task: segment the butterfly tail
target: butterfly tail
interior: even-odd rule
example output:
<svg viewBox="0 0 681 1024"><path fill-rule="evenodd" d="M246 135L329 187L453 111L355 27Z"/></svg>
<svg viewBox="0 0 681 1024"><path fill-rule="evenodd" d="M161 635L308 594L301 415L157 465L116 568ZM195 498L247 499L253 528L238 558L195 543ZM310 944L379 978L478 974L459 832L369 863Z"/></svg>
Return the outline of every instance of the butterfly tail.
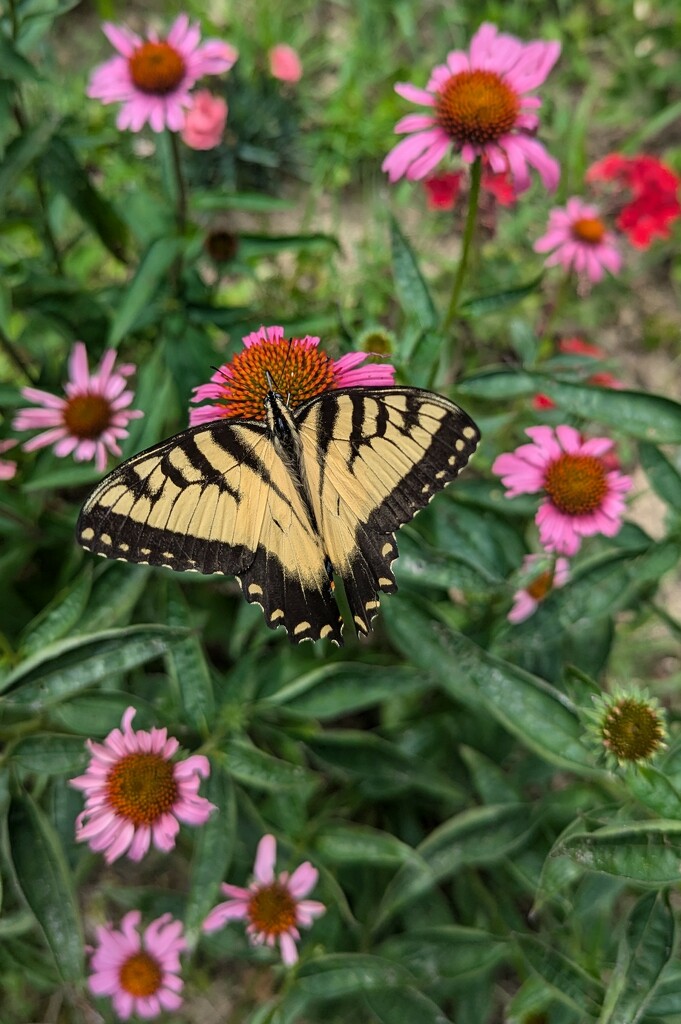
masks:
<svg viewBox="0 0 681 1024"><path fill-rule="evenodd" d="M354 626L358 636L367 635L370 630L372 620L378 612L381 592L389 594L396 592L397 586L390 564L398 556L394 535L372 535L368 533L360 533L358 537L358 547L345 572L341 575Z"/></svg>

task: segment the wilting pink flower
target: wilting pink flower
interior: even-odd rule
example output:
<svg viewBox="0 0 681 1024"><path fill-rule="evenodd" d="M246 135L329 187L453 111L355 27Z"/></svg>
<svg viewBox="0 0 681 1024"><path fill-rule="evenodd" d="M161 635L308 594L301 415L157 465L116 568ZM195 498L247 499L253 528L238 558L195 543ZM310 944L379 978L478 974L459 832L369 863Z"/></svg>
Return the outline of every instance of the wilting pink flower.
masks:
<svg viewBox="0 0 681 1024"><path fill-rule="evenodd" d="M148 851L152 841L157 849L167 852L175 846L180 821L192 825L203 825L216 807L198 794L200 780L210 775L209 759L202 755L194 755L180 761L170 761L180 745L176 738L167 738L167 728L133 731L131 724L136 712L131 706L123 714L122 729L113 729L101 744L89 739L86 744L92 756L85 774L70 780L70 784L86 794L86 806L76 820L76 841L87 841L94 851L103 853L109 864L125 853L133 861L140 861Z"/></svg>
<svg viewBox="0 0 681 1024"><path fill-rule="evenodd" d="M90 374L86 346L81 342L75 342L69 358L69 378L64 388L66 397L62 398L32 387L23 387L21 393L23 397L34 402L38 406L19 410L13 421L14 430L44 430L22 445L27 452L53 445L56 456L63 457L73 454L75 461L88 461L94 459L98 470L103 471L106 465L108 454L121 455L118 441L128 435L127 425L131 419L143 416L143 411L128 409L135 395L127 387L126 378L135 372L135 364L121 364L115 370L116 350L106 350L97 370Z"/></svg>
<svg viewBox="0 0 681 1024"><path fill-rule="evenodd" d="M217 370L209 383L195 387L192 402L210 400L216 403L190 410L190 423L194 425L220 418L242 417L265 419L265 399L268 389L266 373L270 374L276 388L286 397L291 409L327 390L353 386L385 386L393 383L395 368L387 364L362 365L367 358L367 353L351 352L334 361L318 347L320 338L316 337L285 339L282 326L263 327L243 338L245 348Z"/></svg>
<svg viewBox="0 0 681 1024"><path fill-rule="evenodd" d="M192 105L191 89L200 78L229 71L239 55L233 46L219 40L208 40L202 44L198 25L190 23L188 16L184 12L176 18L164 39L151 30L145 41L127 28L105 22L102 30L119 54L96 68L92 74L86 94L107 104L119 102L123 104L117 118L117 128L137 132L148 122L153 131L159 132L166 128L174 132L181 131L185 122L185 110Z"/></svg>
<svg viewBox="0 0 681 1024"><path fill-rule="evenodd" d="M270 71L273 77L285 82L294 84L300 81L303 72L301 60L296 50L288 44L281 43L274 46L270 49L268 55Z"/></svg>
<svg viewBox="0 0 681 1024"><path fill-rule="evenodd" d="M662 238L670 238L672 223L681 216L681 204L679 200L679 188L681 180L668 166L654 156L642 154L631 157L625 157L619 154L611 154L589 167L585 177L588 182L614 182L618 185L615 203L619 211L616 222L618 228L626 235L633 246L647 250L656 235ZM620 202L622 185L631 192L632 199L625 203Z"/></svg>
<svg viewBox="0 0 681 1024"><path fill-rule="evenodd" d="M12 479L16 473L17 463L11 460L0 459L0 481ZM10 439L0 440L0 454L3 454L17 444L16 440Z"/></svg>
<svg viewBox="0 0 681 1024"><path fill-rule="evenodd" d="M533 442L498 456L491 470L501 477L509 498L525 493L544 493L544 498L535 517L542 545L547 550L570 556L578 551L583 537L601 533L609 537L616 535L621 528L624 509L624 495L632 485L631 479L621 474L610 452L613 446L612 440L605 438L583 439L576 429L563 424L555 429L547 426L530 427L525 432Z"/></svg>
<svg viewBox="0 0 681 1024"><path fill-rule="evenodd" d="M224 883L221 891L231 899L217 905L209 914L202 925L205 932L217 931L230 921L238 919L248 921L246 931L254 945L265 944L272 947L278 942L284 964L290 966L298 960L297 942L300 938L299 927L309 928L315 919L326 911L323 903L305 898L317 884L318 872L309 862L304 862L290 875L285 871L276 876L274 870L276 859L276 841L273 835L266 835L259 841L254 868L254 879L247 889Z"/></svg>
<svg viewBox="0 0 681 1024"><path fill-rule="evenodd" d="M186 145L197 150L206 150L214 148L221 142L224 132L228 110L226 101L222 98L215 96L205 89L193 93L193 104L187 113L181 136Z"/></svg>
<svg viewBox="0 0 681 1024"><path fill-rule="evenodd" d="M164 914L149 925L141 935L138 929L141 919L140 911L132 910L123 917L119 931L110 924L96 928L98 943L93 952L90 966L92 971L88 979L89 989L95 996L111 996L115 1013L122 1020L127 1020L134 1014L146 1019L154 1018L164 1011L176 1011L182 1004L181 992L184 984L181 975L180 954L187 949L181 922L173 919L169 913Z"/></svg>
<svg viewBox="0 0 681 1024"><path fill-rule="evenodd" d="M562 557L552 558L538 554L529 554L524 558L520 573L525 581L523 586L514 593L512 607L507 616L510 622L516 624L530 617L552 590L562 588L570 579L570 569L568 560Z"/></svg>
<svg viewBox="0 0 681 1024"><path fill-rule="evenodd" d="M433 108L433 114L410 114L400 120L395 128L395 133L408 135L387 156L382 166L392 182L404 177L414 181L426 177L453 147L468 164L483 156L494 173L510 172L517 193L530 185L528 165L536 168L546 188L554 190L559 179L559 166L535 137L539 122L536 113L542 103L538 97L527 95L543 83L560 54L560 43L535 41L527 45L511 35L499 33L495 25L485 22L472 38L469 52L450 51L446 64L434 68L425 90L408 83L398 83L395 88L399 95L412 102Z"/></svg>
<svg viewBox="0 0 681 1024"><path fill-rule="evenodd" d="M546 266L561 265L567 270L573 270L591 283L595 283L601 280L606 269L615 275L621 268L621 258L614 235L607 230L596 206L584 203L579 197L571 197L565 207L554 208L549 215L548 231L534 243L534 250L539 253L550 253L545 262Z"/></svg>

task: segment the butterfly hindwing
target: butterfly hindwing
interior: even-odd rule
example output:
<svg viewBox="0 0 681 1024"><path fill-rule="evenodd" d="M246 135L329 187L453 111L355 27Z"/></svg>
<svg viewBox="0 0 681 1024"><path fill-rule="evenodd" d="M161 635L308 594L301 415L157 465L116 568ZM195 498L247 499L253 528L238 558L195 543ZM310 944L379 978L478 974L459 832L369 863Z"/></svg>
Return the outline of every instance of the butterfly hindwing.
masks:
<svg viewBox="0 0 681 1024"><path fill-rule="evenodd" d="M305 404L294 414L302 439L303 459L316 520L326 550L337 574L342 578L357 633L366 633L379 605L379 592L391 593L397 588L391 566L398 553L394 534L398 527L409 520L464 468L480 440L477 427L464 411L441 395L414 388L386 388L354 388L327 393Z"/></svg>
<svg viewBox="0 0 681 1024"><path fill-rule="evenodd" d="M263 422L221 420L189 429L123 463L97 486L83 507L77 529L79 542L87 549L104 556L187 571L234 574L238 578L247 601L262 605L269 626L284 625L293 640L329 638L340 642L340 615L334 597L329 565L307 507L288 470L276 452Z"/></svg>

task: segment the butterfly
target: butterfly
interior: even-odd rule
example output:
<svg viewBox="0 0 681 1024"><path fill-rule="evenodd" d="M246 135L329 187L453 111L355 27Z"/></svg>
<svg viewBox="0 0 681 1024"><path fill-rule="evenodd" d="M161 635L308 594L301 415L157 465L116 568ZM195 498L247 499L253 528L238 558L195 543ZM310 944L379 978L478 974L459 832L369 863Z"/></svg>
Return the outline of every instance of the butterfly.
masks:
<svg viewBox="0 0 681 1024"><path fill-rule="evenodd" d="M440 394L407 386L355 387L327 390L291 409L268 376L264 419L226 418L195 425L125 461L99 482L84 504L76 527L79 544L98 555L184 571L233 574L248 602L259 604L271 629L283 624L292 642L327 638L341 646L343 621L335 598L335 576L342 581L355 630L365 636L379 607L379 595L397 590L392 564L398 555L394 534L465 468L481 437L475 423L462 409Z"/></svg>

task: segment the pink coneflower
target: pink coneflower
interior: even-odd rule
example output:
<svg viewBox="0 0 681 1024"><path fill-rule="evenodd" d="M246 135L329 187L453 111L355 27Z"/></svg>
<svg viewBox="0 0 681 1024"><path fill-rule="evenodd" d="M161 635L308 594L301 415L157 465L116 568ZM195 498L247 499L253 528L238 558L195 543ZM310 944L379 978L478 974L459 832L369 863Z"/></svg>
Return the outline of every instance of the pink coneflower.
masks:
<svg viewBox="0 0 681 1024"><path fill-rule="evenodd" d="M167 730L153 728L149 731L134 731L130 725L137 711L130 706L123 715L122 729L113 729L101 744L89 739L86 744L92 756L85 774L70 780L70 784L86 794L86 806L76 820L76 841L87 841L94 851L103 852L108 865L126 852L129 859L139 861L145 856L152 842L157 849L166 852L174 848L180 821L193 825L203 825L216 807L198 794L200 779L210 776L209 760L203 755L195 755L178 762L170 761L180 745L176 738L167 738Z"/></svg>
<svg viewBox="0 0 681 1024"><path fill-rule="evenodd" d="M513 605L507 616L510 622L516 624L523 621L532 615L540 604L552 590L562 588L570 579L570 569L568 560L562 557L551 559L545 555L537 554L529 554L524 558L520 573L525 582L513 595Z"/></svg>
<svg viewBox="0 0 681 1024"><path fill-rule="evenodd" d="M268 53L269 68L272 76L286 83L294 84L300 81L303 72L301 60L296 50L288 44L280 43L272 47Z"/></svg>
<svg viewBox="0 0 681 1024"><path fill-rule="evenodd" d="M498 456L491 469L501 477L509 498L522 494L543 492L545 497L538 510L535 520L538 525L541 543L546 550L570 556L578 552L582 537L599 534L611 537L617 534L621 527L624 508L624 495L632 485L631 479L619 472L609 453L613 446L612 440L605 438L582 439L578 431L566 424L554 428L546 426L531 427L525 431L533 442Z"/></svg>
<svg viewBox="0 0 681 1024"><path fill-rule="evenodd" d="M76 461L94 460L97 470L104 471L109 453L119 456L121 452L117 441L128 436L127 426L130 420L145 415L141 411L128 409L133 399L133 392L126 389L126 378L135 372L135 364L121 364L115 370L116 352L112 348L106 351L97 370L90 375L86 347L82 342L75 342L69 360L69 379L64 387L66 399L32 387L24 387L21 392L23 397L37 403L37 407L19 410L12 423L14 430L47 429L22 445L27 452L53 445L56 456L65 457L72 453Z"/></svg>
<svg viewBox="0 0 681 1024"><path fill-rule="evenodd" d="M316 885L319 872L308 862L304 862L290 875L285 871L275 877L276 841L273 835L266 835L259 841L254 867L254 879L248 889L224 883L221 890L231 899L216 906L203 922L203 930L209 932L221 929L228 921L240 919L249 921L246 930L252 944L273 946L278 942L284 964L290 966L298 961L298 953L296 943L300 938L298 927L310 927L314 919L325 912L325 906L321 902L304 899Z"/></svg>
<svg viewBox="0 0 681 1024"><path fill-rule="evenodd" d="M354 386L385 386L393 383L395 368L387 364L360 365L367 359L367 352L351 352L334 361L318 347L320 338L316 337L285 339L282 326L263 327L243 338L245 348L217 370L209 383L195 387L192 403L215 399L215 403L190 410L190 423L194 425L220 418L242 417L260 419L265 417L264 401L269 387L266 375L268 371L275 386L293 408L326 390Z"/></svg>
<svg viewBox="0 0 681 1024"><path fill-rule="evenodd" d="M103 24L103 31L119 54L93 70L86 94L107 104L118 102L123 104L117 116L118 129L137 132L148 122L153 131L159 132L166 128L176 133L184 127L186 109L192 105L190 90L201 77L229 71L239 55L234 47L219 40L208 40L201 45L199 25L190 23L188 16L182 12L176 19L163 39L150 29L146 41L127 28L108 23Z"/></svg>
<svg viewBox="0 0 681 1024"><path fill-rule="evenodd" d="M199 90L193 94L193 104L186 116L185 123L181 135L183 142L192 149L201 150L208 150L216 147L222 140L224 133L228 110L226 101L221 97L212 95L209 90Z"/></svg>
<svg viewBox="0 0 681 1024"><path fill-rule="evenodd" d="M125 915L118 931L110 924L96 928L98 944L93 952L90 966L92 970L87 984L94 995L111 997L115 1013L122 1020L127 1020L134 1014L146 1019L154 1018L164 1011L176 1011L182 1004L181 992L184 984L180 974L180 955L187 947L181 923L166 913L151 923L140 936L138 928L142 917L138 910L132 910Z"/></svg>
<svg viewBox="0 0 681 1024"><path fill-rule="evenodd" d="M566 270L573 270L592 284L601 280L605 270L617 275L621 267L621 258L614 235L608 231L596 206L585 203L578 197L571 197L565 207L554 208L550 213L547 233L534 242L534 250L539 253L550 253L545 262L546 266L562 265Z"/></svg>
<svg viewBox="0 0 681 1024"><path fill-rule="evenodd" d="M459 152L463 161L470 164L478 157L484 157L494 173L510 171L517 193L530 185L528 165L536 168L546 188L554 190L559 179L559 166L535 137L539 121L535 112L541 105L540 98L526 95L543 83L560 54L560 43L535 41L527 45L511 35L499 33L495 25L485 22L472 39L469 52L453 51L448 54L447 63L434 68L425 90L408 83L398 83L395 88L399 95L412 102L433 108L433 114L411 114L398 121L394 132L408 136L394 147L381 165L392 182L404 176L411 180L421 179L429 174L451 148Z"/></svg>
<svg viewBox="0 0 681 1024"><path fill-rule="evenodd" d="M0 481L13 479L15 477L17 465L15 461L0 458ZM17 442L11 438L0 441L0 454L3 454L15 446Z"/></svg>

